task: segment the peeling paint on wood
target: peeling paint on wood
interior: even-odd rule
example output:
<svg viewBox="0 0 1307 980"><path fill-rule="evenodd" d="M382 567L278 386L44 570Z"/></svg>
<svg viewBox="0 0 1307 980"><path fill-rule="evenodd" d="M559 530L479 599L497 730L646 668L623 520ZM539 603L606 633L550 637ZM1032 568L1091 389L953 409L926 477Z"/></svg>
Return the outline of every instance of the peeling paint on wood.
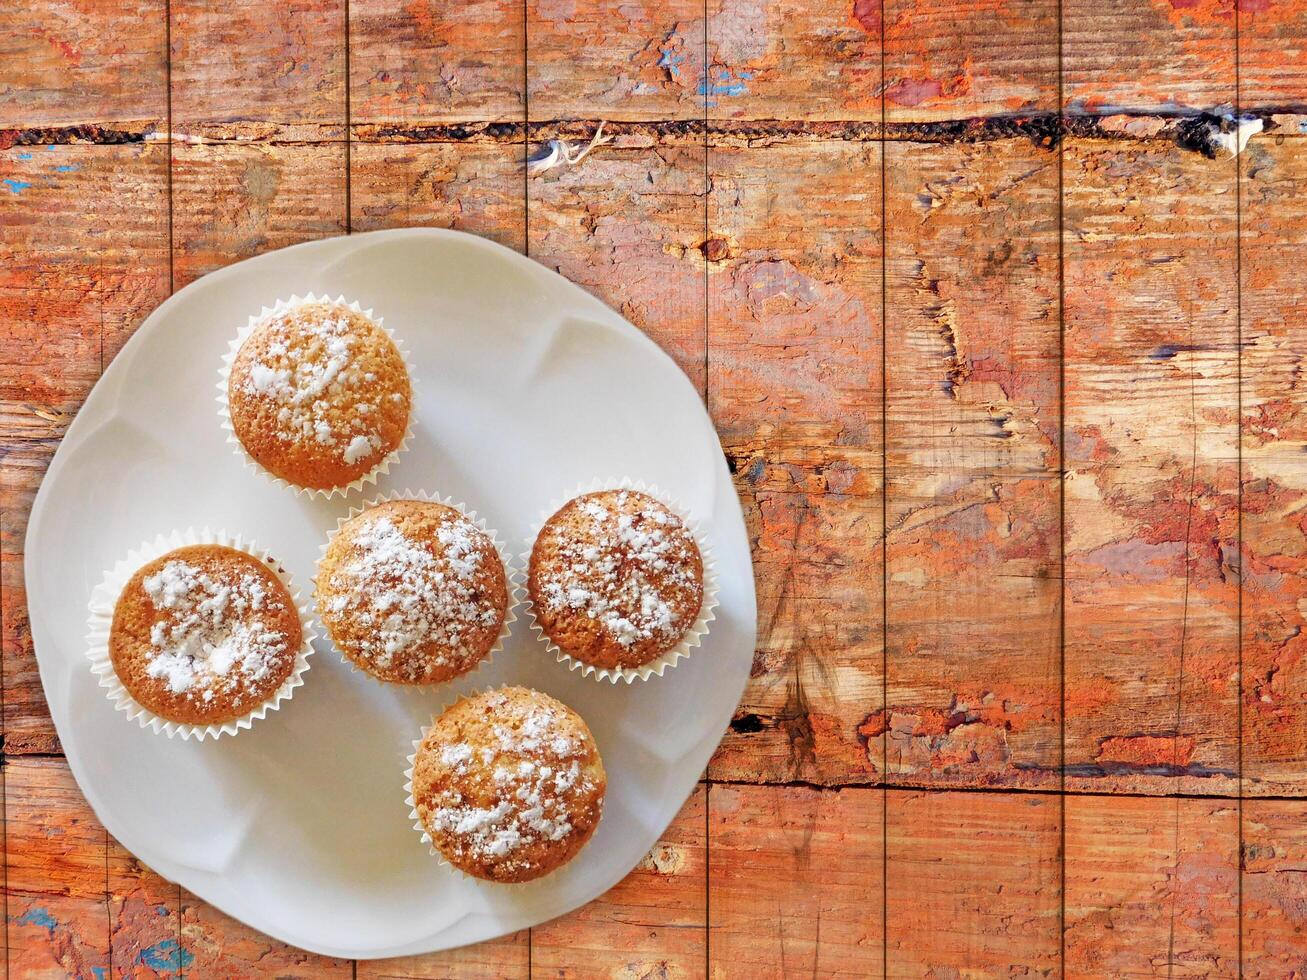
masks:
<svg viewBox="0 0 1307 980"><path fill-rule="evenodd" d="M1307 355L1303 327L1307 320L1307 289L1300 266L1307 251L1307 157L1281 142L1256 143L1244 159L1242 246L1243 346L1241 444L1243 491L1243 624L1242 642L1244 791L1250 794L1303 794L1307 789L1307 578L1307 455L1307 384L1303 372Z"/></svg>
<svg viewBox="0 0 1307 980"><path fill-rule="evenodd" d="M887 0L885 7L885 106L887 119L897 122L1056 110L1058 41L1057 30L1058 4L1052 0L975 0L964 5L942 0Z"/></svg>
<svg viewBox="0 0 1307 980"><path fill-rule="evenodd" d="M524 113L524 41L522 0L464 0L455 5L437 0L372 0L350 3L350 57L351 119L357 123L402 122L406 124L488 121L522 121Z"/></svg>
<svg viewBox="0 0 1307 980"><path fill-rule="evenodd" d="M1120 152L1095 141L1070 141L1065 156L1065 207L1066 655L1066 758L1069 786L1101 786L1148 792L1230 793L1238 790L1238 765L1237 348L1235 165L1172 149ZM1139 736L1177 742L1174 750L1119 751L1120 740Z"/></svg>
<svg viewBox="0 0 1307 980"><path fill-rule="evenodd" d="M887 344L888 534L886 777L894 784L1057 785L1060 735L1059 643L1059 341L1056 152L1018 143L995 146L892 146L887 149Z"/></svg>

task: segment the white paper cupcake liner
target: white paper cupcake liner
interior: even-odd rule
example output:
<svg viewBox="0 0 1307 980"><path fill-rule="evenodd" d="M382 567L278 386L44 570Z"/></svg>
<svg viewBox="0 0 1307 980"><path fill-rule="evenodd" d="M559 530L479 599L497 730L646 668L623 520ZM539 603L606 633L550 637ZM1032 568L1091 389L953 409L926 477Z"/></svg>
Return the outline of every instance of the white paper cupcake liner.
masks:
<svg viewBox="0 0 1307 980"><path fill-rule="evenodd" d="M302 603L289 574L271 554L251 540L220 530L190 528L159 536L135 549L106 572L103 581L92 591L89 607L88 657L92 668L115 708L157 734L199 740L237 734L282 705L304 681L303 676L310 666L308 659L313 653L312 642L316 636L306 602ZM169 721L155 714L140 704L120 681L113 667L109 649L109 638L116 603L128 581L139 568L173 550L190 545L220 545L240 551L260 560L278 576L291 594L301 624L302 642L290 674L274 693L245 715L221 724L195 725Z"/></svg>
<svg viewBox="0 0 1307 980"><path fill-rule="evenodd" d="M288 300L279 300L272 308L264 307L258 315L251 315L248 322L231 341L219 371L218 393L219 417L229 443L247 466L261 474L276 485L291 489L296 495L308 498L327 499L346 495L378 481L410 446L416 421L416 379L411 362L401 340L370 309L364 310L357 301L347 302L342 295L334 299L309 293L304 296L292 295ZM315 302L326 302L342 305L371 319L382 329L395 345L405 366L410 384L410 399L408 423L401 442L366 474L344 485L326 489L299 486L273 474L250 455L235 432L230 414L228 388L231 369L240 348L258 324L267 318L295 306Z"/></svg>
<svg viewBox="0 0 1307 980"><path fill-rule="evenodd" d="M345 664L355 673L361 673L381 683L394 683L375 677L360 667L337 647L317 607L317 589L321 565L330 544L348 521L381 504L398 500L416 500L444 505L455 509L489 537L504 566L508 588L508 602L500 632L495 642L483 658L472 668L447 680L428 685L403 685L417 687L431 687L463 680L484 669L504 646L517 619L516 610L525 596L524 573L516 565L509 550L500 540L496 531L487 527L486 522L463 503L447 497L422 491L403 490L390 492L352 507L346 515L339 518L335 528L330 530L322 545L312 581L315 609L323 626L323 632Z"/></svg>
<svg viewBox="0 0 1307 980"><path fill-rule="evenodd" d="M405 804L409 807L409 817L416 831L432 856L436 858L439 865L445 867L465 881L492 886L498 889L529 889L549 880L571 862L567 862L537 878L521 882L500 882L471 875L451 863L437 847L424 824L417 809L412 783L417 753L436 720L453 707L465 700L481 696L490 692L520 685L506 683L495 687L489 687L476 690L452 699L445 703L433 714L431 723L420 728L419 737L412 742L412 751L406 758L408 766L404 773Z"/></svg>
<svg viewBox="0 0 1307 980"><path fill-rule="evenodd" d="M542 514L531 530L521 562L524 574L529 574L531 552L544 524L568 502L584 494L607 490L630 490L643 493L657 500L680 517L693 536L699 549L703 568L703 598L698 617L686 631L677 645L653 661L634 668L603 668L582 661L565 652L547 636L539 623L534 604L527 594L524 610L530 621L529 625L556 657L556 661L597 680L606 680L614 684L619 680L629 683L656 675L661 677L665 671L691 655L708 633L718 603L718 585L714 555L698 522L693 519L686 508L655 486L627 477L619 480L599 479L579 486L572 492L555 500Z"/></svg>

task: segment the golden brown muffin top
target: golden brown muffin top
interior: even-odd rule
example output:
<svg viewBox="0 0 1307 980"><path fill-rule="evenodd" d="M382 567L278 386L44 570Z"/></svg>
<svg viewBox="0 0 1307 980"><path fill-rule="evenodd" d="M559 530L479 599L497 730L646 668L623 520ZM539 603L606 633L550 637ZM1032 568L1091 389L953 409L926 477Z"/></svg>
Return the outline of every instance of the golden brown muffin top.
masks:
<svg viewBox="0 0 1307 980"><path fill-rule="evenodd" d="M520 687L508 687L463 699L440 715L421 743L414 762L412 787L418 815L438 850L454 866L473 876L498 882L520 882L538 878L570 860L589 839L600 819L607 780L593 737L584 721L572 709L543 693Z"/></svg>
<svg viewBox="0 0 1307 980"><path fill-rule="evenodd" d="M609 490L581 495L565 505L546 522L533 545L528 586L538 624L553 643L577 659L604 668L631 668L650 662L674 647L697 618L703 601L703 565L697 542L681 518L653 497L633 490Z"/></svg>
<svg viewBox="0 0 1307 980"><path fill-rule="evenodd" d="M395 344L375 320L343 304L326 301L298 304L264 317L245 340L234 358L228 382L229 408L233 429L250 456L275 475L295 485L321 489L340 487L367 474L402 443L409 419L411 392L407 369Z"/></svg>
<svg viewBox="0 0 1307 980"><path fill-rule="evenodd" d="M243 716L273 695L291 673L302 642L301 623L288 588L266 563L244 552L218 545L196 545L176 549L142 566L129 580L116 602L109 640L110 654L116 674L137 702L165 720L198 725L227 722Z"/></svg>
<svg viewBox="0 0 1307 980"><path fill-rule="evenodd" d="M329 544L318 571L316 593L319 613L337 647L362 669L383 680L413 685L442 682L474 668L487 654L499 636L508 608L508 583L505 568L491 538L454 507L417 500L397 500L380 504L348 520Z"/></svg>

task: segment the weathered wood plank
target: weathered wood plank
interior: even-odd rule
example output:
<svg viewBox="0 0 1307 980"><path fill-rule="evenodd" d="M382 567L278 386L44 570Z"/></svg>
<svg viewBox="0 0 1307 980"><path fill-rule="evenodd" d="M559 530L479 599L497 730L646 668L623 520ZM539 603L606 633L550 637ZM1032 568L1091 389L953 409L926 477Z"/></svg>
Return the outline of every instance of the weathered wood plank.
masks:
<svg viewBox="0 0 1307 980"><path fill-rule="evenodd" d="M1244 803L1242 862L1243 900L1242 975L1252 978L1281 978L1307 975L1307 801L1248 800Z"/></svg>
<svg viewBox="0 0 1307 980"><path fill-rule="evenodd" d="M888 976L993 975L1056 976L1060 960L1059 925L1061 888L1059 799L1044 795L886 790L886 910L887 972Z"/></svg>
<svg viewBox="0 0 1307 980"><path fill-rule="evenodd" d="M1164 145L1123 149L1100 141L1070 140L1065 151L1065 255L1066 603L1065 702L1068 785L1156 792L1234 793L1238 780L1237 740L1237 361L1234 165Z"/></svg>
<svg viewBox="0 0 1307 980"><path fill-rule="evenodd" d="M177 976L193 962L192 953L182 944L179 888L148 869L111 837L107 837L106 876L110 930L110 952L114 976L167 977Z"/></svg>
<svg viewBox="0 0 1307 980"><path fill-rule="evenodd" d="M1066 800L1066 899L1065 950L1067 977L1178 976L1235 977L1239 972L1238 929L1238 808L1233 801L1068 796Z"/></svg>
<svg viewBox="0 0 1307 980"><path fill-rule="evenodd" d="M0 129L126 122L161 128L166 120L166 91L164 84L167 58L165 0L133 0L110 4L89 4L81 0L44 0L40 3L11 3L0 8Z"/></svg>
<svg viewBox="0 0 1307 980"><path fill-rule="evenodd" d="M835 978L880 975L882 971L882 790L861 788L826 791L805 787L711 785L709 791L709 975L715 978L742 976L764 978L805 975Z"/></svg>
<svg viewBox="0 0 1307 980"><path fill-rule="evenodd" d="M174 284L178 289L204 274L248 257L307 240L342 234L345 230L345 150L342 143L318 144L222 144L178 145L173 148L173 240Z"/></svg>
<svg viewBox="0 0 1307 980"><path fill-rule="evenodd" d="M1247 0L1237 4L1240 84L1239 99L1241 107L1297 107L1300 112L1307 103L1307 14L1307 4L1302 0Z"/></svg>
<svg viewBox="0 0 1307 980"><path fill-rule="evenodd" d="M683 978L704 977L707 936L707 889L706 842L708 789L700 784L655 847L629 876L605 895L568 915L531 930L531 975L573 980L618 976Z"/></svg>
<svg viewBox="0 0 1307 980"><path fill-rule="evenodd" d="M106 834L82 796L64 762L57 759L8 759L5 763L5 835L8 929L8 975L14 977L95 976L107 976L110 964L110 922L107 892Z"/></svg>
<svg viewBox="0 0 1307 980"><path fill-rule="evenodd" d="M888 536L886 710L874 725L887 737L886 779L898 784L1058 784L1060 707L1059 347L1057 153L1018 140L972 146L888 143L886 405Z"/></svg>
<svg viewBox="0 0 1307 980"><path fill-rule="evenodd" d="M761 0L708 0L708 72L704 79L696 47L702 42L689 33L679 39L686 61L681 67L684 84L696 83L706 94L709 119L816 120L879 120L881 112L881 17L879 0L855 0L837 5L819 0L773 3Z"/></svg>
<svg viewBox="0 0 1307 980"><path fill-rule="evenodd" d="M1307 456L1307 386L1301 377L1305 357L1303 323L1307 321L1307 287L1301 272L1307 256L1307 147L1299 140L1262 139L1251 144L1242 159L1242 332L1243 626L1243 784L1246 794L1302 794L1307 791L1307 580Z"/></svg>
<svg viewBox="0 0 1307 980"><path fill-rule="evenodd" d="M1203 109L1235 103L1235 4L1217 0L1065 0L1063 7L1063 95L1069 111L1109 112L1120 109Z"/></svg>
<svg viewBox="0 0 1307 980"><path fill-rule="evenodd" d="M361 232L393 227L420 226L448 227L487 237L522 252L525 247L525 207L522 172L522 147L502 144L355 144L351 152L353 231Z"/></svg>
<svg viewBox="0 0 1307 980"><path fill-rule="evenodd" d="M704 232L706 210L704 149L692 146L652 147L636 150L601 148L577 166L531 178L528 194L529 253L536 260L568 277L614 307L673 356L700 390L704 387L706 347Z"/></svg>
<svg viewBox="0 0 1307 980"><path fill-rule="evenodd" d="M222 138L343 139L345 112L345 0L305 0L270 4L257 0L233 0L219 5L203 0L171 0L171 57L172 123L174 135Z"/></svg>
<svg viewBox="0 0 1307 980"><path fill-rule="evenodd" d="M351 119L356 124L389 124L406 127L443 123L522 122L524 114L524 59L523 0L469 0L455 4L434 0L354 0L349 4Z"/></svg>
<svg viewBox="0 0 1307 980"><path fill-rule="evenodd" d="M710 236L699 251L709 264L708 403L745 504L753 544L761 631L749 686L710 769L713 778L751 781L806 780L837 784L875 782L881 745L868 731L882 705L881 528L881 237L878 144L820 142L755 149L717 148L711 154Z"/></svg>
<svg viewBox="0 0 1307 980"><path fill-rule="evenodd" d="M0 152L1 193L20 205L0 211L0 314L5 320L5 340L0 358L0 573L3 577L4 728L7 753L51 750L56 744L33 654L23 581L23 545L28 511L42 476L65 429L101 371L145 314L167 295L167 149L159 145L12 147Z"/></svg>
<svg viewBox="0 0 1307 980"><path fill-rule="evenodd" d="M504 980L529 980L531 970L528 929L506 937L446 952L382 960L358 961L356 980L478 980L485 977L495 977Z"/></svg>
<svg viewBox="0 0 1307 980"><path fill-rule="evenodd" d="M352 961L317 956L272 939L234 920L183 889L181 893L181 945L178 951L179 960L192 977L222 977L234 980L257 980L270 976L292 980L315 980L319 978L351 978L353 973Z"/></svg>
<svg viewBox="0 0 1307 980"><path fill-rule="evenodd" d="M617 5L603 0L575 0L561 4L550 0L528 0L526 7L526 33L529 58L529 107L532 120L615 118L621 120L701 120L704 115L705 95L702 81L705 8L704 0L638 0Z"/></svg>
<svg viewBox="0 0 1307 980"><path fill-rule="evenodd" d="M1057 111L1058 31L1058 4L1052 0L1020 0L1014 3L989 0L885 0L885 113L887 121L896 122L967 118L998 114Z"/></svg>

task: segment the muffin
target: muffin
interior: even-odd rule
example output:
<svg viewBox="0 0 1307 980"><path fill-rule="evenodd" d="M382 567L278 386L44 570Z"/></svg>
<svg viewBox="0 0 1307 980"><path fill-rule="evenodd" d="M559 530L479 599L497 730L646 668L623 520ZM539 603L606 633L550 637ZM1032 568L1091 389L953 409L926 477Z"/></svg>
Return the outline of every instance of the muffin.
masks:
<svg viewBox="0 0 1307 980"><path fill-rule="evenodd" d="M233 432L250 457L275 476L295 486L324 491L341 488L373 472L402 445L410 422L411 392L408 371L399 349L375 319L343 301L315 300L279 306L256 323L235 354L227 379L228 412Z"/></svg>
<svg viewBox="0 0 1307 980"><path fill-rule="evenodd" d="M317 572L316 597L319 614L337 648L356 666L382 680L406 684L430 684L445 681L471 670L487 656L499 639L509 606L509 584L504 564L492 538L459 510L445 504L415 499L397 499L378 504L347 520L329 542Z"/></svg>
<svg viewBox="0 0 1307 980"><path fill-rule="evenodd" d="M175 549L145 564L129 578L114 606L108 644L113 671L131 696L144 708L167 721L191 725L223 724L245 716L275 694L293 671L303 640L302 623L288 588L268 564L245 552L217 544L198 544Z"/></svg>
<svg viewBox="0 0 1307 980"><path fill-rule="evenodd" d="M536 538L529 559L528 589L538 627L553 644L578 661L604 669L633 669L652 662L677 646L698 618L704 599L703 561L696 540L681 518L655 498L632 489L591 492L572 499L546 521Z"/></svg>
<svg viewBox="0 0 1307 980"><path fill-rule="evenodd" d="M507 687L461 700L438 717L420 743L413 759L410 788L414 814L436 849L451 865L470 875L494 882L523 882L546 875L575 856L591 836L601 816L607 778L593 738L585 722L569 707L542 693L520 687Z"/></svg>

